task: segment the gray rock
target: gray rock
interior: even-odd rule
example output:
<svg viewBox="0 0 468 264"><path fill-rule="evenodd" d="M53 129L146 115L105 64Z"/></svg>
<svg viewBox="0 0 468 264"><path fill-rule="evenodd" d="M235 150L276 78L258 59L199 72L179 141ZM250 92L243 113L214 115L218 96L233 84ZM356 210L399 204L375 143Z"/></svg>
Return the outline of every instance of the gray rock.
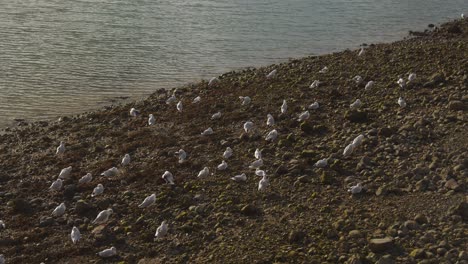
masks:
<svg viewBox="0 0 468 264"><path fill-rule="evenodd" d="M389 237L385 237L387 238L379 238L371 239L369 242L369 248L372 252L376 253L380 253L391 249L393 248L394 244L393 238Z"/></svg>
<svg viewBox="0 0 468 264"><path fill-rule="evenodd" d="M447 180L444 186L446 186L444 187L450 190L459 191L461 190L460 184L459 186L458 182L455 179L452 178L452 179Z"/></svg>
<svg viewBox="0 0 468 264"><path fill-rule="evenodd" d="M453 100L449 102L448 106L450 110L458 111L462 111L465 110L465 106L463 102L458 100Z"/></svg>
<svg viewBox="0 0 468 264"><path fill-rule="evenodd" d="M408 228L408 230L416 230L420 228L419 224L415 221L413 220L409 220L404 222L404 227Z"/></svg>
<svg viewBox="0 0 468 264"><path fill-rule="evenodd" d="M377 264L394 264L395 262L395 261L391 255L385 255L381 257L376 263Z"/></svg>
<svg viewBox="0 0 468 264"><path fill-rule="evenodd" d="M52 225L54 223L54 219L52 217L44 216L45 217L41 217L39 221L39 225L40 227L44 227Z"/></svg>

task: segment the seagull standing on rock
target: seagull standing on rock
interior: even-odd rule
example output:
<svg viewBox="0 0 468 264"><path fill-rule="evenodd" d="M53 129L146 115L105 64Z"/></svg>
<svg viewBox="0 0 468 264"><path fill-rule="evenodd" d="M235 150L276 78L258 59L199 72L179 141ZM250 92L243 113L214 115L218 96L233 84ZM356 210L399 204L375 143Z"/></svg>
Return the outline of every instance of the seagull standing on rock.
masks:
<svg viewBox="0 0 468 264"><path fill-rule="evenodd" d="M209 128L205 130L200 134L203 136L205 136L210 135L214 133L213 129L210 127Z"/></svg>
<svg viewBox="0 0 468 264"><path fill-rule="evenodd" d="M266 189L269 185L269 181L266 175L264 176L263 176L261 180L259 182L258 186L258 190L262 192L266 190Z"/></svg>
<svg viewBox="0 0 468 264"><path fill-rule="evenodd" d="M148 123L149 127L150 126L154 125L156 120L155 119L155 118L153 114L149 114Z"/></svg>
<svg viewBox="0 0 468 264"><path fill-rule="evenodd" d="M165 236L167 235L168 231L168 226L166 222L167 221L163 221L159 227L157 229L155 234L155 238L157 239L161 239Z"/></svg>
<svg viewBox="0 0 468 264"><path fill-rule="evenodd" d="M126 166L130 164L131 159L129 154L125 154L123 158L121 164L123 165L121 166Z"/></svg>
<svg viewBox="0 0 468 264"><path fill-rule="evenodd" d="M264 170L256 169L255 174L258 176L262 177L266 176L266 174Z"/></svg>
<svg viewBox="0 0 468 264"><path fill-rule="evenodd" d="M101 176L110 177L115 176L119 174L120 173L119 170L115 167L113 167L107 170L100 174L103 175Z"/></svg>
<svg viewBox="0 0 468 264"><path fill-rule="evenodd" d="M72 166L69 166L69 167L62 169L60 173L59 174L58 178L61 179L66 179L70 177L70 174L72 170Z"/></svg>
<svg viewBox="0 0 468 264"><path fill-rule="evenodd" d="M115 247L111 247L111 248L103 250L98 253L99 256L103 258L107 258L117 255L117 251Z"/></svg>
<svg viewBox="0 0 468 264"><path fill-rule="evenodd" d="M222 163L217 166L217 169L220 170L226 170L228 166L228 165L223 159Z"/></svg>
<svg viewBox="0 0 468 264"><path fill-rule="evenodd" d="M319 104L317 101L308 106L308 109L313 110L315 110L319 108Z"/></svg>
<svg viewBox="0 0 468 264"><path fill-rule="evenodd" d="M261 150L257 148L255 151L254 156L256 159L262 159L262 152Z"/></svg>
<svg viewBox="0 0 468 264"><path fill-rule="evenodd" d="M104 189L103 185L102 184L98 184L93 190L92 195L91 193L91 197L95 197L103 193Z"/></svg>
<svg viewBox="0 0 468 264"><path fill-rule="evenodd" d="M199 96L197 96L197 98L196 96L192 102L192 104L195 104L200 102L201 101L201 97Z"/></svg>
<svg viewBox="0 0 468 264"><path fill-rule="evenodd" d="M267 126L274 126L275 122L275 121L272 115L271 114L267 114Z"/></svg>
<svg viewBox="0 0 468 264"><path fill-rule="evenodd" d="M276 129L275 129L271 131L270 131L265 138L266 141L272 141L276 140L276 139L278 135L278 133Z"/></svg>
<svg viewBox="0 0 468 264"><path fill-rule="evenodd" d="M63 183L62 179L57 179L57 180L53 182L49 188L50 191L59 191L62 187Z"/></svg>
<svg viewBox="0 0 468 264"><path fill-rule="evenodd" d="M359 109L362 105L362 103L360 99L356 99L351 105L350 103L350 107L352 110L356 110Z"/></svg>
<svg viewBox="0 0 468 264"><path fill-rule="evenodd" d="M209 174L210 172L208 167L204 167L204 169L203 169L199 172L197 177L201 178L209 176Z"/></svg>
<svg viewBox="0 0 468 264"><path fill-rule="evenodd" d="M397 82L397 84L401 87L399 88L404 88L406 84L404 79L403 78L399 78Z"/></svg>
<svg viewBox="0 0 468 264"><path fill-rule="evenodd" d="M353 196L354 194L358 194L363 191L361 190L363 189L361 183L357 183L355 186L351 186L348 190L348 192L350 192Z"/></svg>
<svg viewBox="0 0 468 264"><path fill-rule="evenodd" d="M242 102L241 103L242 106L246 106L250 104L251 102L251 98L248 96L239 96L239 98Z"/></svg>
<svg viewBox="0 0 468 264"><path fill-rule="evenodd" d="M223 154L223 158L225 159L229 159L233 154L233 152L232 148L228 147L227 147Z"/></svg>
<svg viewBox="0 0 468 264"><path fill-rule="evenodd" d="M208 85L208 86L212 86L216 85L219 81L220 80L216 77L212 77L209 82Z"/></svg>
<svg viewBox="0 0 468 264"><path fill-rule="evenodd" d="M275 77L277 72L277 70L276 69L272 70L267 76L266 75L267 79L271 79Z"/></svg>
<svg viewBox="0 0 468 264"><path fill-rule="evenodd" d="M281 106L281 114L285 114L286 113L288 108L287 101L285 100L283 100L283 102Z"/></svg>
<svg viewBox="0 0 468 264"><path fill-rule="evenodd" d="M177 99L174 94L171 96L166 100L166 104L171 104L177 101Z"/></svg>
<svg viewBox="0 0 468 264"><path fill-rule="evenodd" d="M363 48L361 48L358 54L358 56L360 56L364 55L365 51L365 49Z"/></svg>
<svg viewBox="0 0 468 264"><path fill-rule="evenodd" d="M56 155L60 155L64 153L65 151L65 142L61 141L59 146L57 147L56 151Z"/></svg>
<svg viewBox="0 0 468 264"><path fill-rule="evenodd" d="M309 111L304 111L306 112L301 113L298 118L298 121L301 122L307 120L310 116L310 115Z"/></svg>
<svg viewBox="0 0 468 264"><path fill-rule="evenodd" d="M220 118L222 114L220 113L222 112L218 112L214 114L213 114L211 118L211 120L216 120Z"/></svg>
<svg viewBox="0 0 468 264"><path fill-rule="evenodd" d="M0 220L0 227L1 229L5 229L6 227L6 226L3 220Z"/></svg>
<svg viewBox="0 0 468 264"><path fill-rule="evenodd" d="M178 150L180 151L175 152L176 155L178 155L179 163L183 163L186 159L187 157L187 153L182 149Z"/></svg>
<svg viewBox="0 0 468 264"><path fill-rule="evenodd" d="M259 160L256 160L250 164L249 168L254 169L259 169L264 164L262 159L257 159Z"/></svg>
<svg viewBox="0 0 468 264"><path fill-rule="evenodd" d="M328 164L328 159L326 158L324 159L319 160L315 163L315 167L320 168L325 168Z"/></svg>
<svg viewBox="0 0 468 264"><path fill-rule="evenodd" d="M353 152L355 147L355 145L351 143L352 144L347 145L343 152L343 156L346 157L350 156Z"/></svg>
<svg viewBox="0 0 468 264"><path fill-rule="evenodd" d="M233 176L232 178L231 176L231 180L238 182L241 182L246 181L247 178L245 173L241 173L243 174Z"/></svg>
<svg viewBox="0 0 468 264"><path fill-rule="evenodd" d="M365 89L365 90L369 90L372 89L373 85L374 87L374 81L370 81L366 84Z"/></svg>
<svg viewBox="0 0 468 264"><path fill-rule="evenodd" d="M401 108L405 108L406 106L406 101L401 97L400 96L397 102Z"/></svg>
<svg viewBox="0 0 468 264"><path fill-rule="evenodd" d="M356 146L357 147L361 145L364 138L364 134L363 136L362 134L358 136L353 140L352 144Z"/></svg>
<svg viewBox="0 0 468 264"><path fill-rule="evenodd" d="M71 239L73 244L76 244L81 238L81 234L79 230L76 226L73 226L71 233Z"/></svg>
<svg viewBox="0 0 468 264"><path fill-rule="evenodd" d="M320 84L320 81L318 80L314 80L310 86L308 87L311 88L318 88Z"/></svg>
<svg viewBox="0 0 468 264"><path fill-rule="evenodd" d="M179 101L176 106L176 107L178 111L178 112L182 112L183 108L182 101Z"/></svg>
<svg viewBox="0 0 468 264"><path fill-rule="evenodd" d="M411 73L410 75L409 73L408 79L408 83L413 82L416 78L416 74L415 73Z"/></svg>
<svg viewBox="0 0 468 264"><path fill-rule="evenodd" d="M134 108L131 108L130 111L130 116L135 117L137 117L140 113L139 111Z"/></svg>
<svg viewBox="0 0 468 264"><path fill-rule="evenodd" d="M110 216L113 212L113 210L111 209L106 209L108 210L104 210L99 213L96 218L92 223L95 224L102 224L108 221L108 220Z"/></svg>
<svg viewBox="0 0 468 264"><path fill-rule="evenodd" d="M168 184L172 185L176 184L174 182L174 178L172 173L168 171L165 171L163 175L162 176L162 177L166 182Z"/></svg>
<svg viewBox="0 0 468 264"><path fill-rule="evenodd" d="M156 202L156 195L154 194L149 195L151 196L146 197L142 203L137 207L141 208L145 208L150 206Z"/></svg>
<svg viewBox="0 0 468 264"><path fill-rule="evenodd" d="M246 133L250 133L252 130L254 126L254 123L250 121L246 121L248 122L244 123L243 127Z"/></svg>
<svg viewBox="0 0 468 264"><path fill-rule="evenodd" d="M325 67L320 70L319 73L327 73L329 69L328 68L326 65Z"/></svg>
<svg viewBox="0 0 468 264"><path fill-rule="evenodd" d="M66 211L66 207L64 203L62 203L54 209L52 213L52 215L58 217L62 216L65 212Z"/></svg>

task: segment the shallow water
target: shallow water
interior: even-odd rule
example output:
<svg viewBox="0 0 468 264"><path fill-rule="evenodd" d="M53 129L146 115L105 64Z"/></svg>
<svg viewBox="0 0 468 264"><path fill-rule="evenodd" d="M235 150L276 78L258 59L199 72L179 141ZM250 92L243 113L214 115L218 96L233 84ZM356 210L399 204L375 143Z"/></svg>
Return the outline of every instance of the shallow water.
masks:
<svg viewBox="0 0 468 264"><path fill-rule="evenodd" d="M468 13L468 2L464 0L437 1L433 0L289 0L133 0L95 0L91 1L73 0L0 0L0 126L10 125L15 117L35 120L93 109L110 103L120 96L142 97L161 87L168 88L221 74L226 71L248 66L258 66L283 61L288 58L327 53L347 48L356 49L362 43L374 43L401 39L410 30L422 30L430 23L439 23L458 18L462 12Z"/></svg>

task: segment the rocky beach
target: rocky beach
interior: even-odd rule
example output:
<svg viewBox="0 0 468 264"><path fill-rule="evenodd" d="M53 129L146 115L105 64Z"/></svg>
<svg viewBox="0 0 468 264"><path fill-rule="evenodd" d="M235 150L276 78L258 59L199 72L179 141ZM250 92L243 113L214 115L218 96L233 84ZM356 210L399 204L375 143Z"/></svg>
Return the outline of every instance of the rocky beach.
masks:
<svg viewBox="0 0 468 264"><path fill-rule="evenodd" d="M212 86L205 81L168 90L161 88L144 100L125 104L109 106L99 111L61 117L55 121L23 122L4 130L0 136L0 219L6 225L0 227L0 252L8 263L354 263L468 263L468 132L466 111L468 107L468 19L452 21L423 32L414 32L406 39L392 43L367 45L364 50L347 50L332 54L295 59L279 64L225 73ZM263 167L270 184L262 191L257 190L261 179L249 165L256 160L254 153L257 148L262 150ZM60 189L52 192L49 188L63 169L70 166L72 170ZM109 208L114 212L104 224L92 223L98 213ZM224 170L217 170L227 146L233 149L233 155L225 160L229 166ZM364 137L349 155L343 155L344 148L362 133ZM167 235L155 239L155 231L164 220L168 225ZM155 193L156 203L145 208L137 207L145 198ZM116 250L116 256L102 258L96 253L113 246ZM74 225L81 231L81 238L75 245L69 237ZM161 177L166 170L173 173L175 184L169 184ZM66 207L64 214L58 216L51 213L62 202ZM105 177L100 173L117 166L119 173ZM347 189L362 183L362 191L352 195ZM91 195L97 183L105 187L101 195ZM246 173L247 181L235 182L230 177ZM275 128L278 134L275 140L265 140L266 135ZM79 184L79 179L88 173L93 175L92 181ZM243 126L248 120L254 123L252 131L245 133ZM176 153L180 149L186 150L187 156L181 163ZM65 141L65 152L56 156L56 147ZM311 117L298 122L298 116L307 109ZM120 163L127 152L132 159L126 167ZM250 96L251 103L242 105L239 96ZM267 114L273 115L276 124L267 126ZM205 166L210 169L209 175L196 177ZM279 111L284 99L289 107L284 114ZM154 114L154 125L148 126L148 114ZM327 166L316 166L317 161L327 159ZM141 113L134 117L129 114L132 107ZM165 103L173 94L177 98L175 103ZM175 109L178 101L183 103L182 112ZM210 126L214 134L201 135ZM359 98L362 106L349 107ZM211 119L216 112L221 112L220 118ZM270 78L265 77L274 70L276 74ZM199 95L201 102L191 103ZM320 107L309 107L316 101ZM319 85L310 87L316 79ZM406 105L397 102L403 98Z"/></svg>

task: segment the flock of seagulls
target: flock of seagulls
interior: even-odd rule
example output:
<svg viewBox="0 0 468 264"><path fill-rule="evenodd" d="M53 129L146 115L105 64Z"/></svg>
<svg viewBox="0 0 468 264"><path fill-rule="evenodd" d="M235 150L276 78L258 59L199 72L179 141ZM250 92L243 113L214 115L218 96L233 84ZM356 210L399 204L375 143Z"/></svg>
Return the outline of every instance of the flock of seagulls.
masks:
<svg viewBox="0 0 468 264"><path fill-rule="evenodd" d="M267 190L270 185L268 177L265 171L260 168L264 165L261 149L257 148L254 154L255 159L248 167L254 170L256 175L262 178L258 183L258 191L262 192ZM61 170L58 177L49 187L49 191L54 192L60 191L63 185L63 181L71 177L72 165ZM364 136L361 134L345 147L343 153L344 158L351 156L354 151L363 144ZM110 218L114 211L110 208L99 212L92 224L98 225L105 224ZM229 167L226 161L234 156L233 148L227 147L222 155L223 161L215 168L221 172ZM155 239L161 239L168 233L168 224L164 220L155 232ZM137 207L144 209L156 203L156 194L153 193L145 198ZM166 104L172 104L177 102L176 106L177 112L183 112L183 106L182 101L178 101L174 93L166 100ZM97 253L100 257L107 258L117 255L117 249L114 247L103 250ZM398 79L397 84L403 88L410 83L414 82L416 78L416 74L410 73L406 81L402 78ZM81 237L81 233L77 227L73 226L70 236L73 244L79 243ZM58 218L66 213L66 203L62 203L53 210L52 215ZM122 172L116 167L112 167L100 174L105 177L112 177L117 175ZM173 174L169 171L165 171L162 176L167 184L174 185L175 181ZM275 128L267 133L265 141L275 141L278 136L278 131ZM254 130L256 125L251 121L246 121L243 125L243 130L248 134ZM95 197L104 193L104 187L102 184L98 184L92 191L91 197ZM363 189L362 183L358 183L347 190L353 195L360 193ZM175 153L178 157L178 162L182 163L187 159L188 155L182 148ZM56 155L61 156L66 152L66 143L62 141L56 149ZM302 122L310 118L310 112L307 110L298 114L297 121ZM93 180L91 173L88 173L79 179L78 184L86 184ZM324 168L328 166L328 158L324 158L317 161L314 166L318 168ZM238 182L243 182L247 180L247 175L244 173L229 178L233 181ZM249 96L239 96L241 106L246 106L250 104L252 100ZM203 178L210 175L210 168L204 167L197 175L198 178ZM127 166L131 163L131 158L129 154L125 154L121 162L122 168ZM359 98L349 105L351 109L359 109L363 104ZM270 128L276 124L273 115L268 114L266 123ZM286 114L288 109L287 101L283 100L280 110L280 115ZM209 127L200 134L204 137L214 133L213 129ZM140 113L137 109L131 108L129 113L131 117L138 117ZM220 83L218 78L214 77L209 81L208 86L214 86ZM155 124L156 120L153 114L149 114L148 125L151 126ZM308 110L315 110L319 108L319 103L315 102L308 106ZM401 96L397 101L401 108L406 107L406 102ZM276 68L265 77L271 79L277 76ZM362 76L356 76L352 79L358 84L362 84L363 80ZM217 112L211 116L211 120L216 120L221 118L221 112ZM369 81L365 86L365 90L373 89L374 81ZM315 80L310 86L310 88L317 88L320 84L320 80ZM198 96L191 102L195 104L201 102L202 98ZM328 72L328 68L324 67L318 73L324 73ZM362 56L365 52L363 47L357 55ZM4 257L0 254L0 264L4 262ZM3 221L0 221L0 227L5 228Z"/></svg>

